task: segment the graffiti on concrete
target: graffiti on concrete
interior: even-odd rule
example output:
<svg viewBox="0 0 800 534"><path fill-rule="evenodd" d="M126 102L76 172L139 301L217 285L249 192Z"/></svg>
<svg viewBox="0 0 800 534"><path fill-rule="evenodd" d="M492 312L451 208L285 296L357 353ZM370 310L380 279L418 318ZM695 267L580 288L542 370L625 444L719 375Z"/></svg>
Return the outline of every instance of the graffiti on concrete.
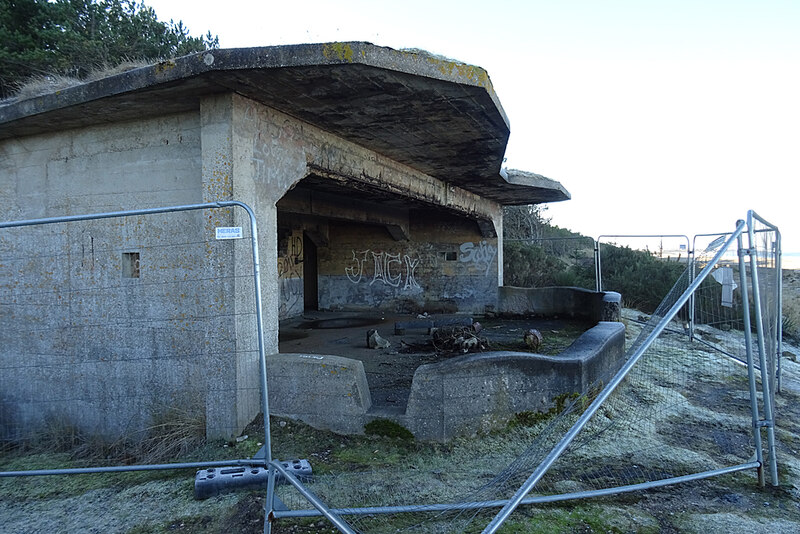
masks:
<svg viewBox="0 0 800 534"><path fill-rule="evenodd" d="M345 267L345 274L352 283L356 284L360 282L363 276L364 264L366 261L369 250L358 252L352 250L354 265Z"/></svg>
<svg viewBox="0 0 800 534"><path fill-rule="evenodd" d="M487 277L497 254L497 247L482 240L480 243L468 242L462 243L460 247L459 262L473 265L475 267L484 270Z"/></svg>
<svg viewBox="0 0 800 534"><path fill-rule="evenodd" d="M415 289L421 289L421 288L414 278L414 272L416 268L420 261L420 258L412 259L407 255L404 256L406 271L406 277L405 281L404 290Z"/></svg>
<svg viewBox="0 0 800 534"><path fill-rule="evenodd" d="M280 317L286 317L294 315L298 313L302 313L304 304L303 300L304 296L302 281L296 278L281 278L279 281L280 292L281 298L279 302L279 313Z"/></svg>
<svg viewBox="0 0 800 534"><path fill-rule="evenodd" d="M289 239L287 254L278 258L278 273L280 278L302 278L303 247L303 241L302 237L293 234Z"/></svg>
<svg viewBox="0 0 800 534"><path fill-rule="evenodd" d="M352 265L345 267L345 273L349 281L356 284L369 280L369 286L379 282L384 285L398 288L402 286L402 290L411 290L422 289L415 278L415 271L420 262L420 258L413 258L408 255L403 255L401 260L401 253L392 254L387 252L374 252L369 250L359 251L353 251ZM365 267L371 254L372 261L372 277L370 281L369 273L365 271Z"/></svg>

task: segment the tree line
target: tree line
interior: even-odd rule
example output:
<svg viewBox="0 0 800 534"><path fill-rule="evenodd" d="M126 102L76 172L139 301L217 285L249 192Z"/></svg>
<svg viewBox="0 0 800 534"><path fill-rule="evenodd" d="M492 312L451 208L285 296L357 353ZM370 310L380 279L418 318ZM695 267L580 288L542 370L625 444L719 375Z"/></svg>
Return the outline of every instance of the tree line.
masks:
<svg viewBox="0 0 800 534"><path fill-rule="evenodd" d="M135 0L0 0L0 98L9 98L29 79L58 75L83 79L93 71L114 66L126 60L154 60L179 56L219 47L218 37L208 32L204 36L193 37L181 21L161 22L151 7Z"/></svg>

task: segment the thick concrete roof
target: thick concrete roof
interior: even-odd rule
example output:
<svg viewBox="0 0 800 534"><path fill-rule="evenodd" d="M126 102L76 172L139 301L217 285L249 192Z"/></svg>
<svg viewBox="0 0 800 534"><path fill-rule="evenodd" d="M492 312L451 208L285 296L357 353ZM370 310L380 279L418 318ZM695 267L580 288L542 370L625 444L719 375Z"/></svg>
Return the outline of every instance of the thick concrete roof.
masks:
<svg viewBox="0 0 800 534"><path fill-rule="evenodd" d="M203 95L228 92L239 93L442 180L504 204L524 204L564 200L570 197L559 183L536 175L500 175L510 125L484 69L416 51L401 51L360 42L213 50L155 64L47 94L0 105L0 139L198 109Z"/></svg>

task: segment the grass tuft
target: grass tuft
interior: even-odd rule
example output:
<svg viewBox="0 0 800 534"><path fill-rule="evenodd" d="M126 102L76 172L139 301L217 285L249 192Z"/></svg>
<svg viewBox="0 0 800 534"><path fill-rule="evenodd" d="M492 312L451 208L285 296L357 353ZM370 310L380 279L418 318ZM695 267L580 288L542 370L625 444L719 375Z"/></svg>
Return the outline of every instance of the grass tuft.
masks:
<svg viewBox="0 0 800 534"><path fill-rule="evenodd" d="M410 441L414 441L414 435L407 429L401 425L393 421L386 419L379 418L369 422L365 426L365 434L393 438Z"/></svg>

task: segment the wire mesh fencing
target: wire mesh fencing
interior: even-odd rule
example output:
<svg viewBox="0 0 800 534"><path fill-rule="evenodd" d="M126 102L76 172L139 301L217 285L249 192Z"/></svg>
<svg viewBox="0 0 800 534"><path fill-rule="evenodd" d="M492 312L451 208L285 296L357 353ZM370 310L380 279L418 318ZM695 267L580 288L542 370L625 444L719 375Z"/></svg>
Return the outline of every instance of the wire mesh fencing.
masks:
<svg viewBox="0 0 800 534"><path fill-rule="evenodd" d="M504 282L505 286L528 287L572 286L595 290L596 284L595 242L593 238L580 236L576 237L550 238L504 239Z"/></svg>
<svg viewBox="0 0 800 534"><path fill-rule="evenodd" d="M655 309L664 298L693 259L693 254L688 237L683 235L603 235L597 238L596 268L597 272L597 291L614 291L622 294L627 306L649 312Z"/></svg>
<svg viewBox="0 0 800 534"><path fill-rule="evenodd" d="M735 232L710 238L709 247L685 268L665 299L651 311L625 310L628 361L614 379L558 399L550 413L516 418L502 431L429 449L383 468L317 474L306 480L267 489L268 532L272 521L323 515L341 532L495 532L518 507L626 492L734 472L752 472L776 484L774 419L770 401L780 350L780 236L776 229L753 214ZM146 455L160 444L191 443L180 437L189 428L193 440L225 434L258 411L258 394L265 389L257 368L264 349L260 347L258 269L245 245L248 229L226 205L220 211L124 215L106 220L72 221L1 229L0 312L9 328L0 333L5 349L0 377L0 425L3 444L62 440L73 451L104 424L117 438L101 443L102 456L42 454L42 470L107 464L116 469L143 467L158 460ZM159 421L181 421L170 411L180 407L200 419L180 424L180 432L155 442ZM218 460L223 466L233 461L265 466L271 457L269 420L265 417L265 460ZM243 240L218 239L218 228L241 229ZM18 525L42 510L14 511ZM248 409L240 413L219 401L234 398ZM0 511L15 509L14 504L0 502ZM232 383L223 376L244 377Z"/></svg>
<svg viewBox="0 0 800 534"><path fill-rule="evenodd" d="M609 384L597 383L579 395L569 396L562 411L495 435L484 436L471 447L456 445L443 454L423 456L407 468L317 475L304 486L320 498L328 512L344 521L343 532L395 532L401 530L437 532L495 532L520 504L530 505L623 493L738 472L752 473L777 485L773 419L769 390L777 353L766 339L776 335L775 301L779 299L780 285L764 281L779 254L779 233L753 215L746 226L743 222L733 234L712 241L711 246L697 255L693 270L688 264L660 305L650 313L626 309L623 320L627 328L627 362ZM319 514L294 487L280 487L276 493L288 509L276 512L278 518ZM700 310L693 337L690 333L688 301L694 297ZM730 247L738 251L736 264L725 262ZM748 245L741 246L735 238L743 233Z"/></svg>
<svg viewBox="0 0 800 534"><path fill-rule="evenodd" d="M261 410L260 353L260 319L255 288L257 249L253 247L251 222L239 203L229 202L2 224L0 234L0 313L4 327L0 332L0 441L6 448L31 447L51 451L70 450L74 452L62 467L71 468L150 465L180 456L209 438L231 438Z"/></svg>

